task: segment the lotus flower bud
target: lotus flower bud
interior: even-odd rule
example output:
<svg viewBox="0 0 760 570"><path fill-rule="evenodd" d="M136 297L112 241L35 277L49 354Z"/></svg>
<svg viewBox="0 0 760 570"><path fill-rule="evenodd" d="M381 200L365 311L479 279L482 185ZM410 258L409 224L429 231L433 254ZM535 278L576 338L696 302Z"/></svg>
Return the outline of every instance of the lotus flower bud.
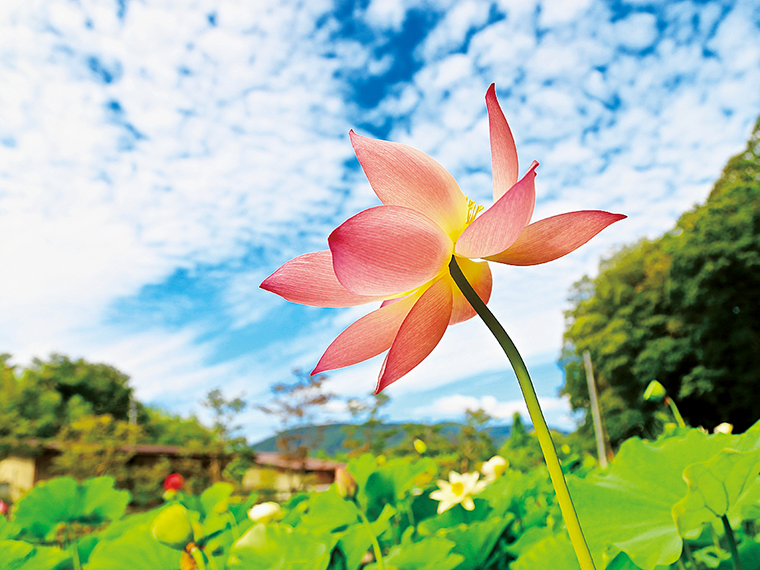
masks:
<svg viewBox="0 0 760 570"><path fill-rule="evenodd" d="M342 467L339 467L335 473L335 482L339 495L344 498L352 498L356 495L357 486L356 482L352 475Z"/></svg>
<svg viewBox="0 0 760 570"><path fill-rule="evenodd" d="M184 479L181 474L177 473L172 473L166 477L163 483L164 489L167 491L171 490L178 491L182 489L184 484Z"/></svg>
<svg viewBox="0 0 760 570"><path fill-rule="evenodd" d="M645 400L657 402L663 401L667 394L665 389L663 385L656 380L652 380L646 389L643 396Z"/></svg>
<svg viewBox="0 0 760 570"><path fill-rule="evenodd" d="M498 455L496 455L482 465L481 470L487 482L492 482L499 478L506 470L509 466L509 462L504 458Z"/></svg>
<svg viewBox="0 0 760 570"><path fill-rule="evenodd" d="M193 527L188 512L185 507L178 503L175 503L162 510L155 519L152 526L152 533L155 539L162 543L174 549L183 550L187 544L194 539Z"/></svg>
<svg viewBox="0 0 760 570"><path fill-rule="evenodd" d="M725 422L723 422L715 427L714 429L714 433L731 434L732 434L733 429L733 425L729 423Z"/></svg>
<svg viewBox="0 0 760 570"><path fill-rule="evenodd" d="M8 511L9 507L9 505L1 499L0 500L0 515L6 515Z"/></svg>
<svg viewBox="0 0 760 570"><path fill-rule="evenodd" d="M248 512L249 517L253 522L267 523L273 520L281 518L283 514L282 510L279 504L274 502L265 502L253 506Z"/></svg>

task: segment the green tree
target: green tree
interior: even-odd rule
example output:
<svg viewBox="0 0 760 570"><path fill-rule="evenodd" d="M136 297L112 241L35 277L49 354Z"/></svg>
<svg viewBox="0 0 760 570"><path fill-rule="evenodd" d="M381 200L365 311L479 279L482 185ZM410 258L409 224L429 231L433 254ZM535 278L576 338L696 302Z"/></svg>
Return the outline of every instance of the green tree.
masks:
<svg viewBox="0 0 760 570"><path fill-rule="evenodd" d="M213 429L217 443L210 448L215 451L217 456L212 462L212 481L219 481L222 477L221 471L223 461L226 465L223 475L240 483L245 472L253 464L253 453L245 437L240 435L241 426L235 423L237 416L246 408L246 403L241 397L225 398L221 390L217 388L208 392L205 400L200 403L213 413Z"/></svg>
<svg viewBox="0 0 760 570"><path fill-rule="evenodd" d="M358 399L348 399L347 406L354 422L358 421L362 415L367 415L361 424L345 426L347 436L342 445L350 450L349 457L356 457L368 452L377 455L384 452L388 439L397 433L397 429L384 427L381 409L390 403L390 396L383 393L376 394L372 393L370 397L371 404L367 404Z"/></svg>
<svg viewBox="0 0 760 570"><path fill-rule="evenodd" d="M491 438L485 429L493 418L483 409L472 410L467 409L465 413L465 424L461 429L459 435L460 472L464 473L474 470L478 463L489 459L496 453L496 449Z"/></svg>
<svg viewBox="0 0 760 570"><path fill-rule="evenodd" d="M576 282L571 295L572 309L566 313L567 323L562 361L566 375L565 393L570 395L573 408L588 408L588 396L581 356L584 350L590 351L600 390L600 402L613 445L632 435L652 436L659 429L656 408L642 400L642 393L651 379L658 379L677 402L687 422L711 428L724 420L733 423L737 430L744 430L758 418L754 392L760 372L760 363L756 357L760 342L760 124L758 120L746 151L730 160L705 203L680 217L674 229L655 241L643 241L626 248L601 264L599 277ZM589 420L582 429L590 434Z"/></svg>

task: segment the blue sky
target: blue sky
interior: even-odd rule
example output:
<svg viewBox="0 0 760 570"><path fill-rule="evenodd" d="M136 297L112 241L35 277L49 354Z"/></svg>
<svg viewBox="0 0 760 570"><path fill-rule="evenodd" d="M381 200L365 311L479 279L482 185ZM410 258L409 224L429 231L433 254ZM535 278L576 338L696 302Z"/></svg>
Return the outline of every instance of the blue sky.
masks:
<svg viewBox="0 0 760 570"><path fill-rule="evenodd" d="M597 270L599 259L620 245L668 231L680 213L703 201L728 158L742 149L760 109L760 6L752 2L630 2L586 0L371 0L367 1L169 0L6 0L0 8L0 346L21 365L54 351L112 364L131 376L139 398L182 413L203 412L198 403L212 387L263 404L271 384L291 380L293 368L310 370L334 336L369 308L324 309L295 306L257 288L262 279L293 256L325 248L328 232L355 213L378 203L353 155L347 131L407 143L431 155L449 170L472 199L490 205L490 156L484 94L493 81L515 137L522 168L538 159L536 219L576 209L602 209L629 215L573 254L544 266L524 268L495 267L491 307L512 335L531 368L550 423L571 427L567 403L556 396L563 379L557 364L570 284ZM413 372L389 388L391 420L461 419L464 409L479 406L505 419L522 407L519 391L502 353L477 319L450 328L438 348ZM381 360L377 359L331 374L327 388L343 397L366 397L374 387ZM252 441L269 435L277 424L253 409L241 418ZM344 419L337 403L328 417Z"/></svg>

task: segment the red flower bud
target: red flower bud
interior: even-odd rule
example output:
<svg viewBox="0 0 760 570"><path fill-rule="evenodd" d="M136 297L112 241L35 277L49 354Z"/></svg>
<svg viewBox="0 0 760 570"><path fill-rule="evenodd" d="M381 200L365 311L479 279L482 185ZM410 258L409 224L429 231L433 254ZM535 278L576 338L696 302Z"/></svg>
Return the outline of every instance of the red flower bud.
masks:
<svg viewBox="0 0 760 570"><path fill-rule="evenodd" d="M170 490L177 491L181 490L184 484L184 479L181 474L176 473L172 473L164 479L163 485L164 489L168 491Z"/></svg>

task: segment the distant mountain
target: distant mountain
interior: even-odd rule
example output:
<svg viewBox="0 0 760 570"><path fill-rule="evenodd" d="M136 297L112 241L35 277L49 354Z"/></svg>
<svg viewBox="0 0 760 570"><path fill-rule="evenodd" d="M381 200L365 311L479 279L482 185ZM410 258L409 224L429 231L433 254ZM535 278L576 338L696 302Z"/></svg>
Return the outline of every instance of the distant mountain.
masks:
<svg viewBox="0 0 760 570"><path fill-rule="evenodd" d="M345 423L334 423L287 430L277 435L261 441L253 445L254 451L263 452L273 452L278 451L277 440L283 437L292 437L301 440L312 452L323 451L326 455L331 456L349 451L342 445L347 436L345 428L353 425ZM409 424L390 423L378 425L375 429L379 431L384 430L396 430L395 434L388 438L386 445L391 448L400 444L407 435L401 427ZM491 437L497 450L511 434L511 425L498 425L490 427L485 430ZM463 425L453 422L441 422L441 434L451 440L456 440Z"/></svg>

